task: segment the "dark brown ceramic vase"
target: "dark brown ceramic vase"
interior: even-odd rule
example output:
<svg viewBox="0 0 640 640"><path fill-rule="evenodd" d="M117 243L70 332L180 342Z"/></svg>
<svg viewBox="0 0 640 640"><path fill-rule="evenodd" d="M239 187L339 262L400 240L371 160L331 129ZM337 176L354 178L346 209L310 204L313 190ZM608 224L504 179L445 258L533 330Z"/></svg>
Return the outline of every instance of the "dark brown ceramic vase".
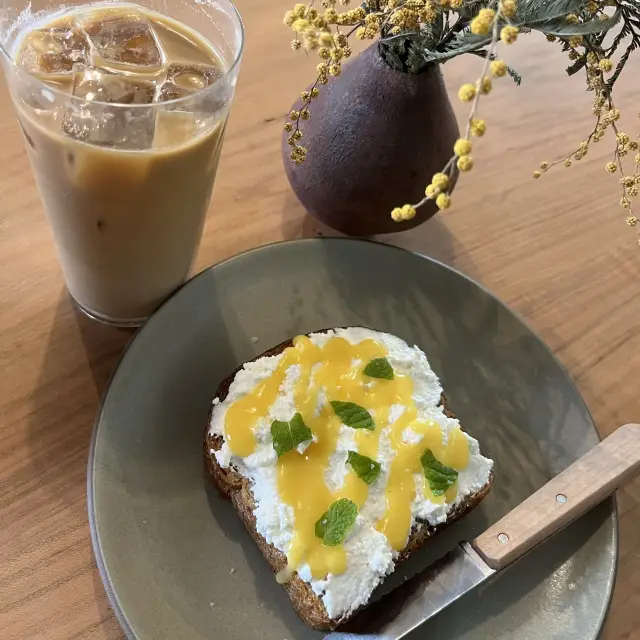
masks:
<svg viewBox="0 0 640 640"><path fill-rule="evenodd" d="M291 148L287 143L288 133L283 134L282 146L285 169L293 190L308 212L334 229L350 235L365 236L402 231L419 225L434 215L438 209L431 201L419 209L416 217L411 221L396 223L389 217L392 208L421 200L432 175L442 169L450 157L459 131L445 88L439 64L428 65L419 73L407 73L391 67L380 55L378 45L374 44L344 66L341 75L321 88L319 96L311 105L311 118L300 125L305 135L301 143L309 149L304 164L295 165L289 156ZM292 108L300 108L299 101Z"/></svg>

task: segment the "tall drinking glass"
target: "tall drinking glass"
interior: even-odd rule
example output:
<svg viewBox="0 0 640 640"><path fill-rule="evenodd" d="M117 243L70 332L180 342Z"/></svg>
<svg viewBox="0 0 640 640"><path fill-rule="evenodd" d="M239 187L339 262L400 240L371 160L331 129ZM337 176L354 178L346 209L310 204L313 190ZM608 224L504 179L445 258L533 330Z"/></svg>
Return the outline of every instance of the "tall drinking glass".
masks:
<svg viewBox="0 0 640 640"><path fill-rule="evenodd" d="M96 319L121 326L141 324L163 300L186 280L199 244L218 165L227 116L235 87L243 45L243 27L236 8L226 0L140 0L136 4L46 0L0 0L0 55L29 156L70 294L82 310Z"/></svg>

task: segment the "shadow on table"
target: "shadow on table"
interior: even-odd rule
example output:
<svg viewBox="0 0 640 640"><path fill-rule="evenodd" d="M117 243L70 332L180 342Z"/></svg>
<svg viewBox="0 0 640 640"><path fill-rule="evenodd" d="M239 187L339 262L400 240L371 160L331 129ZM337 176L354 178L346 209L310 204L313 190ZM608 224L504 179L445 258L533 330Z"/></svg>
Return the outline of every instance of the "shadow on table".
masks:
<svg viewBox="0 0 640 640"><path fill-rule="evenodd" d="M84 496L86 460L94 419L103 392L124 348L133 333L118 330L92 321L76 309L66 290L61 289L40 364L38 376L28 399L29 409L28 428L30 447L30 463L41 490L46 491L53 505L59 502L68 504L72 498Z"/></svg>
<svg viewBox="0 0 640 640"><path fill-rule="evenodd" d="M52 566L56 566L56 583L47 584L48 578L44 574L41 588L54 587L62 593L69 593L68 588L61 585L72 578L85 585L93 583L96 593L96 604L91 604L92 595L89 591L82 596L83 615L90 615L87 619L100 620L106 624L92 629L93 637L117 638L118 626L99 585L86 524L86 472L89 446L95 415L110 375L131 335L93 322L76 310L65 289L61 287L54 307L41 314L38 339L40 351L27 364L36 369L24 400L28 413L25 419L25 436L28 449L22 484L15 489L30 497L30 504L39 519L37 528L29 527L18 531L17 548L29 549L36 553L43 544L53 544L56 551L51 558ZM91 572L93 580L86 573Z"/></svg>
<svg viewBox="0 0 640 640"><path fill-rule="evenodd" d="M478 277L478 273L468 255L464 255L464 262L460 259L462 251L461 245L451 233L445 223L442 216L437 215L419 227L397 234L374 235L364 239L368 239L400 247L427 256L452 267L461 269L472 278ZM282 218L281 229L284 240L290 240L300 238L329 237L349 237L317 220L306 211L291 192L285 198L282 209Z"/></svg>
<svg viewBox="0 0 640 640"><path fill-rule="evenodd" d="M76 324L83 343L89 367L91 371L97 393L102 396L112 375L118 364L126 347L136 332L136 328L117 328L93 320L85 315L76 305L72 303Z"/></svg>

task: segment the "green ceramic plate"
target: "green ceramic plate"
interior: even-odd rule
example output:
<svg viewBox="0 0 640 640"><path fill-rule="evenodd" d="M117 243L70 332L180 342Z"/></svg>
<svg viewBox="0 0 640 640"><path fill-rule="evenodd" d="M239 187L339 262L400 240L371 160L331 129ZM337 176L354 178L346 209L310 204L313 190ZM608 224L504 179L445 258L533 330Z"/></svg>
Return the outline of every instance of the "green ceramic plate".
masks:
<svg viewBox="0 0 640 640"><path fill-rule="evenodd" d="M598 442L593 423L571 380L541 341L509 310L477 284L441 264L403 250L361 241L314 239L267 246L236 257L199 274L170 299L135 336L112 380L94 431L88 475L89 510L95 554L110 599L128 638L139 640L282 640L317 639L323 636L304 627L229 504L209 488L203 472L202 440L212 397L220 380L239 364L292 336L334 326L363 325L396 334L424 348L463 424L479 439L485 452L495 460L496 480L491 494L475 512L429 544L427 549L392 576L391 586L419 570L467 536L480 532ZM609 604L615 574L617 537L614 503L610 499L508 570L496 582L463 598L411 637L433 640L594 640L600 632Z"/></svg>

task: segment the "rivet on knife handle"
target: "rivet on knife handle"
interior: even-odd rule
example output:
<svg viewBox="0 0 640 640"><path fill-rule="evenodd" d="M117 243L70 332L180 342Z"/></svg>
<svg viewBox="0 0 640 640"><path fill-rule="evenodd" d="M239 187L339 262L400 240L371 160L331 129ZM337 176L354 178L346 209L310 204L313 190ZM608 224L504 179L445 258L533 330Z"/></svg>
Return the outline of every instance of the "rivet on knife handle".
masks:
<svg viewBox="0 0 640 640"><path fill-rule="evenodd" d="M473 541L472 546L491 568L498 570L514 561L596 505L627 480L640 471L640 424L629 424L621 427L577 461L551 480Z"/></svg>

